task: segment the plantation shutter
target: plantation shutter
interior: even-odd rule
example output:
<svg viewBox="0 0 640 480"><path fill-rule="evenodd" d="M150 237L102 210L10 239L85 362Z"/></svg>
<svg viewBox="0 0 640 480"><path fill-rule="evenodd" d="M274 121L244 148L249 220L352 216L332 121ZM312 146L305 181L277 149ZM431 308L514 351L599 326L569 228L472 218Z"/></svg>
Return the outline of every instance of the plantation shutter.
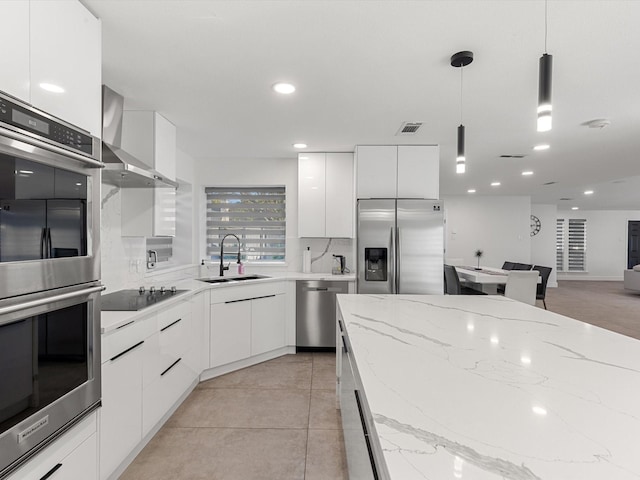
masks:
<svg viewBox="0 0 640 480"><path fill-rule="evenodd" d="M557 219L556 230L556 271L564 271L565 246L564 237L565 237L564 230L565 219Z"/></svg>
<svg viewBox="0 0 640 480"><path fill-rule="evenodd" d="M285 187L205 187L207 224L206 231L207 254L211 260L220 260L220 244L225 235L234 233L240 240L243 261L285 262L286 221L285 200ZM225 240L225 260L231 261L237 258L238 243L234 237L230 237Z"/></svg>
<svg viewBox="0 0 640 480"><path fill-rule="evenodd" d="M568 271L586 271L586 219L568 219Z"/></svg>

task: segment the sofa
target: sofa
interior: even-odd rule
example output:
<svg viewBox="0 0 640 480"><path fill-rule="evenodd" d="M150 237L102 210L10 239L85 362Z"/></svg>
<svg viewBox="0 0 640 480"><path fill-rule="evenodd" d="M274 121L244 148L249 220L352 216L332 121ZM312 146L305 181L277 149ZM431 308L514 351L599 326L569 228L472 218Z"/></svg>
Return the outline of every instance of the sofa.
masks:
<svg viewBox="0 0 640 480"><path fill-rule="evenodd" d="M636 265L633 269L625 270L624 273L624 288L627 290L640 292L640 265Z"/></svg>

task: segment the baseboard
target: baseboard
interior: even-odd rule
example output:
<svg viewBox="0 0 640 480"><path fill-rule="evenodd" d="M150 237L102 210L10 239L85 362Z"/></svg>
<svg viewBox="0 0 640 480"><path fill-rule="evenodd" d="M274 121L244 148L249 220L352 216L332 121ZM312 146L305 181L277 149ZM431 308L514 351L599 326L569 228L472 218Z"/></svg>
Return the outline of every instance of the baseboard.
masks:
<svg viewBox="0 0 640 480"><path fill-rule="evenodd" d="M288 354L296 354L296 346L286 346L272 351L234 362L205 370L200 376L200 381L204 381L244 368L248 367Z"/></svg>
<svg viewBox="0 0 640 480"><path fill-rule="evenodd" d="M623 276L597 276L583 275L577 274L575 275L558 275L557 278L559 281L568 280L591 281L618 281L623 282Z"/></svg>

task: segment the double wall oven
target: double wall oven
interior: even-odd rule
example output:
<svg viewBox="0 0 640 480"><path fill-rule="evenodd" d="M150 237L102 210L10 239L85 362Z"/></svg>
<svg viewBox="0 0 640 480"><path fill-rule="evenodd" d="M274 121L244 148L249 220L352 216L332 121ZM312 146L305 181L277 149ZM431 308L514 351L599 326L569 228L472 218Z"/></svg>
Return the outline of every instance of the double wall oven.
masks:
<svg viewBox="0 0 640 480"><path fill-rule="evenodd" d="M99 249L100 177L100 141L88 133L0 93L0 479L78 421L83 416L100 405L100 254Z"/></svg>

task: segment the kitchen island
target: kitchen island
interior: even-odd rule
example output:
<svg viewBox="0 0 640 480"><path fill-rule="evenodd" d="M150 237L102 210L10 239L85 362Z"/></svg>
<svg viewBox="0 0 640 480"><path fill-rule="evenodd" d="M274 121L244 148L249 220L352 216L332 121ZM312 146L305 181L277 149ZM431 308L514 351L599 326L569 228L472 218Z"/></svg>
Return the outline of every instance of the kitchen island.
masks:
<svg viewBox="0 0 640 480"><path fill-rule="evenodd" d="M371 463L380 479L403 479L545 480L640 479L640 343L634 339L502 297L481 296L338 295L338 318L344 339L342 354L338 353L338 383L350 478L373 478ZM362 440L358 446L357 423L365 424L359 433ZM353 411L358 402L363 422Z"/></svg>

